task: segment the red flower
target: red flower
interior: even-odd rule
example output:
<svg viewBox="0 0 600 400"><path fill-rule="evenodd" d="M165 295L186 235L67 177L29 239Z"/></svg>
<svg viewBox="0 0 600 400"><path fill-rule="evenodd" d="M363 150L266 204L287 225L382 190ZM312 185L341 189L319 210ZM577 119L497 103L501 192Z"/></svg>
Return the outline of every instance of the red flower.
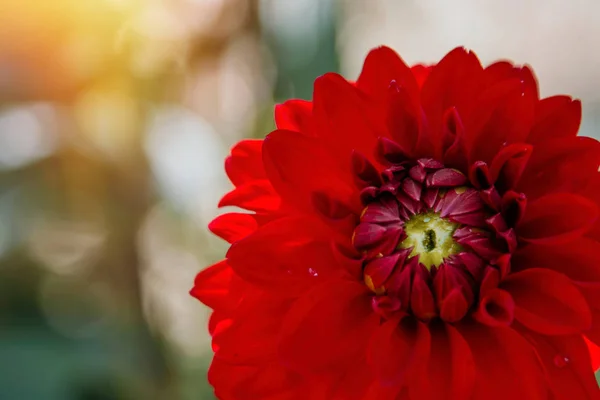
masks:
<svg viewBox="0 0 600 400"><path fill-rule="evenodd" d="M229 213L214 219L209 229L232 244L225 260L199 273L191 293L214 310L209 324L215 355L208 377L220 399L409 399L413 400L600 399L587 341L600 344L600 142L577 135L581 114L581 103L563 95L540 99L532 70L502 61L483 68L475 54L458 47L432 67L409 67L388 47L371 51L355 84L333 73L316 79L313 102L291 100L275 108L276 129L262 141L241 141L226 161L226 170L236 188L222 199L220 206L236 205L253 213Z"/></svg>

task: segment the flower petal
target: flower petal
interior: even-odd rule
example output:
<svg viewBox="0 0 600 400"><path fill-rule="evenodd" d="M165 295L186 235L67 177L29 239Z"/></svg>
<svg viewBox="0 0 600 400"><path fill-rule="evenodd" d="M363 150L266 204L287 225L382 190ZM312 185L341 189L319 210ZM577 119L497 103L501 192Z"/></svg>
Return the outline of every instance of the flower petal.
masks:
<svg viewBox="0 0 600 400"><path fill-rule="evenodd" d="M460 331L469 345L475 364L477 374L472 400L503 400L510 399L547 400L548 396L543 374L533 347L521 336L510 328L496 327L492 328L477 324L461 326Z"/></svg>
<svg viewBox="0 0 600 400"><path fill-rule="evenodd" d="M470 399L474 388L476 371L472 353L466 340L456 328L448 324L440 324L431 327L431 350L426 370L419 377L409 388L411 398L427 400L441 400Z"/></svg>
<svg viewBox="0 0 600 400"><path fill-rule="evenodd" d="M574 241L560 246L531 244L519 247L512 258L512 269L516 272L530 268L539 267L547 268L566 275L573 281L600 283L600 268L598 261L600 242L591 238L581 237Z"/></svg>
<svg viewBox="0 0 600 400"><path fill-rule="evenodd" d="M208 372L208 381L215 389L215 396L220 399L253 399L276 400L293 400L302 382L301 376L283 368L276 362L264 364L247 366L243 365L233 365L215 357Z"/></svg>
<svg viewBox="0 0 600 400"><path fill-rule="evenodd" d="M315 287L295 302L283 322L279 352L282 364L303 371L317 372L326 368L343 368L353 362L364 349L373 330L378 323L378 318L371 308L368 290L365 286L357 282L347 281L333 281Z"/></svg>
<svg viewBox="0 0 600 400"><path fill-rule="evenodd" d="M275 105L275 122L278 129L300 132L307 134L311 134L311 128L312 102L303 100L289 100L281 104Z"/></svg>
<svg viewBox="0 0 600 400"><path fill-rule="evenodd" d="M556 400L565 400L576 399L587 400L600 399L600 390L595 378L589 353L584 339L579 335L557 337L528 333L527 337L534 345L542 363L544 365L548 383Z"/></svg>
<svg viewBox="0 0 600 400"><path fill-rule="evenodd" d="M510 80L497 84L481 95L472 111L469 118L465 119L465 126L470 135L468 139L468 147L470 151L470 162L482 161L489 164L493 158L504 145L523 142L530 130L533 120L535 97L526 93L523 83L519 80Z"/></svg>
<svg viewBox="0 0 600 400"><path fill-rule="evenodd" d="M235 206L248 210L258 212L271 212L279 210L281 206L281 199L268 180L253 180L239 185L233 190L225 195L220 201L218 207Z"/></svg>
<svg viewBox="0 0 600 400"><path fill-rule="evenodd" d="M489 171L492 182L495 182L495 186L502 192L514 188L519 180L530 158L533 148L532 146L525 144L513 144L502 148L492 161Z"/></svg>
<svg viewBox="0 0 600 400"><path fill-rule="evenodd" d="M357 87L369 96L375 99L382 100L387 96L387 92L391 81L395 81L400 86L405 88L413 99L417 99L419 91L416 81L410 69L396 52L388 47L382 46L371 51L365 59L362 71L357 81Z"/></svg>
<svg viewBox="0 0 600 400"><path fill-rule="evenodd" d="M210 223L208 227L211 232L230 243L240 240L252 233L258 228L258 223L255 214L239 213L228 213L219 216Z"/></svg>
<svg viewBox="0 0 600 400"><path fill-rule="evenodd" d="M519 182L516 190L525 193L530 200L555 192L580 192L589 185L597 174L600 163L600 142L594 139L585 137L566 137L546 141L536 144L530 158Z"/></svg>
<svg viewBox="0 0 600 400"><path fill-rule="evenodd" d="M582 196L565 193L557 193L542 197L528 204L524 217L517 226L517 234L523 240L531 243L546 244L560 244L568 242L583 236L593 225L598 217L598 208L595 203Z"/></svg>
<svg viewBox="0 0 600 400"><path fill-rule="evenodd" d="M196 276L193 289L192 287L190 294L212 309L230 309L232 304L229 291L233 274L232 270L225 260L218 263L211 266L202 271Z"/></svg>
<svg viewBox="0 0 600 400"><path fill-rule="evenodd" d="M232 244L227 254L228 262L236 273L245 280L270 291L274 291L284 295L293 296L300 294L321 280L334 273L339 268L334 259L330 242L332 235L331 231L316 218L305 215L282 218L268 223L249 236Z"/></svg>
<svg viewBox="0 0 600 400"><path fill-rule="evenodd" d="M474 318L481 323L492 327L501 326L509 326L513 323L515 306L514 301L509 293L500 289L495 288L486 292L480 301L478 309L474 314Z"/></svg>
<svg viewBox="0 0 600 400"><path fill-rule="evenodd" d="M214 336L213 340L218 346L216 356L232 364L245 365L250 365L273 360L276 356L276 345L281 325L281 321L290 308L292 302L288 299L284 299L262 291L256 291L250 295L245 296L235 309L231 323L225 330Z"/></svg>
<svg viewBox="0 0 600 400"><path fill-rule="evenodd" d="M515 319L528 328L537 332L549 335L560 335L580 333L591 327L591 315L589 307L585 299L580 292L565 275L544 268L532 268L509 275L501 284L501 288L510 293L515 303Z"/></svg>
<svg viewBox="0 0 600 400"><path fill-rule="evenodd" d="M374 161L374 151L377 145L377 138L385 133L382 120L369 117L370 106L365 99L360 97L360 92L341 76L337 74L329 73L316 79L314 86L313 114L317 132L322 141L326 146L331 157L336 157L346 168L350 161L353 151L359 149L370 161ZM374 121L380 122L375 126Z"/></svg>
<svg viewBox="0 0 600 400"><path fill-rule="evenodd" d="M277 192L288 202L306 210L313 210L313 193L320 192L341 203L354 206L358 214L361 209L358 190L354 186L353 179L350 172L350 168L344 170L332 159L330 154L319 139L305 136L299 133L279 130L268 135L264 142L263 155L266 170L270 180ZM350 154L348 154L348 162L350 159Z"/></svg>
<svg viewBox="0 0 600 400"><path fill-rule="evenodd" d="M455 107L460 115L464 113L471 102L475 93L478 89L483 69L476 55L462 47L458 47L450 52L436 65L432 69L423 86L421 95L423 108L428 120L428 124L432 137L432 143L438 145L442 136L443 116L447 109ZM439 156L436 152L432 154Z"/></svg>
<svg viewBox="0 0 600 400"><path fill-rule="evenodd" d="M266 176L262 161L262 149L263 140L242 140L232 148L231 155L225 160L225 169L228 176L232 183L236 186L258 179L265 179Z"/></svg>
<svg viewBox="0 0 600 400"><path fill-rule="evenodd" d="M527 143L537 144L553 138L566 137L571 137L576 135L579 129L582 113L580 100L573 100L567 96L554 96L548 98L542 99L536 106L534 125L527 139Z"/></svg>
<svg viewBox="0 0 600 400"><path fill-rule="evenodd" d="M371 338L368 350L368 360L382 386L400 386L406 382L409 377L417 377L422 371L423 361L429 359L430 343L430 334L427 325L411 317L407 317L402 320L392 319L387 321L377 329Z"/></svg>

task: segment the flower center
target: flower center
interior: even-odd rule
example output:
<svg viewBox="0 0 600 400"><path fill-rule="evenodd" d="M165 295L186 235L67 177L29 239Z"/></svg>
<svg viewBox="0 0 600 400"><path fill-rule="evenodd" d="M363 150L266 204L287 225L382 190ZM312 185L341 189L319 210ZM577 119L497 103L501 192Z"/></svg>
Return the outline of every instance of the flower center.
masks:
<svg viewBox="0 0 600 400"><path fill-rule="evenodd" d="M419 262L429 270L433 267L439 267L449 256L460 253L462 247L453 240L453 234L460 225L443 218L437 213L430 211L424 213L413 215L404 225L404 230L406 237L398 246L399 249L407 249L412 248L409 257L418 257Z"/></svg>
<svg viewBox="0 0 600 400"><path fill-rule="evenodd" d="M516 246L516 235L499 212L493 199L499 195L489 190L481 190L471 186L466 176L455 169L445 168L443 164L431 159L394 162L382 172L380 179L372 179L373 184L362 189L361 199L365 207L352 236L352 244L361 255L364 283L373 293L373 308L386 319L397 313L409 313L424 321L439 317L447 322L455 322L461 319L475 306L479 288L484 275L505 273L508 266L505 255L511 253Z"/></svg>

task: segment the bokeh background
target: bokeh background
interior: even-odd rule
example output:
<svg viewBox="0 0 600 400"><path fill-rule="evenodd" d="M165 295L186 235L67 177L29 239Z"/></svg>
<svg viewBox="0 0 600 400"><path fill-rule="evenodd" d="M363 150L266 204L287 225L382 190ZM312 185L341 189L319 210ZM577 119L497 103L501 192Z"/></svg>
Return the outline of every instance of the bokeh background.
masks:
<svg viewBox="0 0 600 400"><path fill-rule="evenodd" d="M0 400L213 399L205 377L211 354L206 329L207 310L187 294L197 271L224 256L225 244L210 235L205 226L218 212L216 202L230 187L221 166L230 146L243 137L262 137L273 128L272 105L289 97L311 98L313 78L327 71L338 71L354 79L369 48L388 43L410 63L436 61L455 46L464 45L476 51L485 64L501 57L532 65L540 78L542 95L568 93L583 100L582 135L597 136L600 131L600 2L596 0L489 0L7 0L0 0Z"/></svg>

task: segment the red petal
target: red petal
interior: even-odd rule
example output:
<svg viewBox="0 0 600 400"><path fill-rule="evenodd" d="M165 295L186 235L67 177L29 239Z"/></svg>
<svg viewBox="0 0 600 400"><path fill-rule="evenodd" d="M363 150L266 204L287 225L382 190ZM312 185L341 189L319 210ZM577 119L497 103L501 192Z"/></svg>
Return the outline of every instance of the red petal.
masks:
<svg viewBox="0 0 600 400"><path fill-rule="evenodd" d="M600 163L600 142L594 139L585 137L568 137L544 141L536 145L517 187L518 191L525 192L530 200L554 192L579 192L589 185L597 174Z"/></svg>
<svg viewBox="0 0 600 400"><path fill-rule="evenodd" d="M366 353L363 359L355 359L350 365L346 366L342 376L332 385L328 380L323 380L323 384L328 388L326 395L320 400L363 400L370 397L365 397L366 393L374 381L373 373L371 372L366 360ZM314 395L314 383L308 383L309 388L306 395L299 394L294 400L313 399Z"/></svg>
<svg viewBox="0 0 600 400"><path fill-rule="evenodd" d="M446 166L458 169L464 171L468 171L468 163L466 151L466 135L464 125L462 119L458 114L457 110L454 107L447 110L447 111L443 118L443 134L444 148L443 161Z"/></svg>
<svg viewBox="0 0 600 400"><path fill-rule="evenodd" d="M371 107L367 101L360 96L360 92L341 76L333 73L328 73L316 79L314 86L313 103L313 113L318 135L327 147L329 152L347 167L353 151L357 150L374 162L374 153L377 143L377 137L384 135L383 121L379 119L375 121L370 115ZM376 121L381 125L375 125Z"/></svg>
<svg viewBox="0 0 600 400"><path fill-rule="evenodd" d="M509 62L503 61L499 61L488 66L484 71L484 86L487 87L491 86L503 80L516 79L523 83L524 91L535 99L539 99L539 95L537 85L537 81L531 70L528 66L521 67L515 66Z"/></svg>
<svg viewBox="0 0 600 400"><path fill-rule="evenodd" d="M230 316L230 312L222 310L216 310L218 311L213 311L209 318L208 329L211 336L217 335L224 330L230 325L231 321ZM215 347L213 343L213 350Z"/></svg>
<svg viewBox="0 0 600 400"><path fill-rule="evenodd" d="M303 100L290 100L275 106L275 122L278 129L300 132L305 134L309 134L311 130L310 126L312 111L312 102Z"/></svg>
<svg viewBox="0 0 600 400"><path fill-rule="evenodd" d="M225 169L229 178L233 184L237 186L257 179L265 179L266 175L263 167L261 151L263 140L242 140L231 149L231 155L225 160Z"/></svg>
<svg viewBox="0 0 600 400"><path fill-rule="evenodd" d="M513 265L516 271L533 267L540 266L565 274L573 281L584 296L592 309L600 311L600 269L598 265L598 252L600 248L600 243L592 239L584 237L563 246L554 246L532 245L520 248L513 256ZM591 332L586 333L594 340L600 341L600 319L597 319L595 314Z"/></svg>
<svg viewBox="0 0 600 400"><path fill-rule="evenodd" d="M515 319L528 328L541 333L551 335L559 335L579 333L591 327L591 314L586 300L566 276L550 270L541 268L532 268L509 275L501 284L501 288L510 293L515 303Z"/></svg>
<svg viewBox="0 0 600 400"><path fill-rule="evenodd" d="M227 254L229 264L237 274L245 280L271 291L276 291L282 294L292 296L302 293L316 283L337 271L338 266L335 261L330 244L332 232L317 219L309 216L302 215L298 216L282 218L271 222L263 226L254 233L239 241L232 244Z"/></svg>
<svg viewBox="0 0 600 400"><path fill-rule="evenodd" d="M305 136L300 133L280 130L269 134L263 144L263 156L268 176L276 190L285 200L302 208L312 210L312 192L322 192L328 195L333 199L345 204L352 203L357 207L357 214L362 208L359 203L358 191L354 186L350 169L344 170L331 158L331 154L325 149L319 139ZM350 156L348 152L348 162Z"/></svg>
<svg viewBox="0 0 600 400"><path fill-rule="evenodd" d="M548 400L546 384L536 355L532 346L521 336L511 329L498 327L492 328L477 324L462 326L460 330L471 349L477 372L474 391L473 400L502 400L511 399Z"/></svg>
<svg viewBox="0 0 600 400"><path fill-rule="evenodd" d="M413 281L410 303L412 310L416 317L422 320L428 320L436 316L437 313L432 293L427 283L417 274Z"/></svg>
<svg viewBox="0 0 600 400"><path fill-rule="evenodd" d="M382 386L400 386L410 377L418 377L418 371L422 371L423 363L429 357L430 341L430 334L427 325L411 317L407 317L400 322L396 319L387 321L377 329L371 338L368 350L369 363L370 363Z"/></svg>
<svg viewBox="0 0 600 400"><path fill-rule="evenodd" d="M509 293L500 289L492 289L487 292L480 301L478 309L474 314L475 319L483 324L494 327L499 326L509 326L513 323L515 305L514 301Z"/></svg>
<svg viewBox="0 0 600 400"><path fill-rule="evenodd" d="M208 226L211 232L230 243L240 240L252 233L258 228L258 223L254 214L240 213L228 213L219 216L212 221Z"/></svg>
<svg viewBox="0 0 600 400"><path fill-rule="evenodd" d="M231 306L231 297L229 293L230 285L234 273L225 260L203 270L196 276L193 289L192 287L190 294L209 307L215 309L229 309Z"/></svg>
<svg viewBox="0 0 600 400"><path fill-rule="evenodd" d="M470 399L474 388L476 371L473 356L467 342L457 329L447 323L442 326L438 325L431 328L431 353L426 371L409 388L411 398L423 400L443 400Z"/></svg>
<svg viewBox="0 0 600 400"><path fill-rule="evenodd" d="M538 355L545 368L548 383L554 395L556 400L565 400L578 399L585 400L600 399L600 393L586 344L582 336L566 336L554 337L528 333L528 338L535 346Z"/></svg>
<svg viewBox="0 0 600 400"><path fill-rule="evenodd" d="M390 82L394 80L400 86L406 88L412 98L417 99L419 91L416 81L410 69L395 51L387 47L380 47L371 51L366 58L363 67L362 71L357 81L357 87L368 95L376 99L383 100L387 95Z"/></svg>
<svg viewBox="0 0 600 400"><path fill-rule="evenodd" d="M527 139L529 143L537 144L553 138L576 136L581 120L581 102L578 100L573 101L569 96L554 96L542 100L537 104L536 109L535 123Z"/></svg>
<svg viewBox="0 0 600 400"><path fill-rule="evenodd" d="M281 327L281 322L291 305L291 301L270 295L262 291L254 295L245 297L236 307L231 324L227 329L215 336L214 340L218 346L217 357L234 364L254 364L271 360L276 356L276 343Z"/></svg>
<svg viewBox="0 0 600 400"><path fill-rule="evenodd" d="M524 144L513 144L502 148L498 154L494 158L490 167L490 175L492 182L496 182L496 187L502 192L515 187L521 176L527 164L533 150L532 146Z"/></svg>
<svg viewBox="0 0 600 400"><path fill-rule="evenodd" d="M312 371L316 372L325 368L344 368L355 360L364 350L370 336L378 323L378 318L371 308L368 289L360 283L348 281L333 281L315 287L295 302L283 322L279 351L282 363L303 371Z"/></svg>
<svg viewBox="0 0 600 400"><path fill-rule="evenodd" d="M523 142L530 130L533 122L533 110L535 102L535 97L524 92L525 88L521 81L510 80L494 86L482 95L478 100L469 118L465 120L466 131L472 133L468 139L468 146L470 150L470 162L483 161L489 164L493 158L504 145L514 143Z"/></svg>
<svg viewBox="0 0 600 400"><path fill-rule="evenodd" d="M281 199L268 180L254 180L242 184L238 186L232 191L226 194L220 201L218 207L235 206L248 210L258 212L270 212L279 210L281 206Z"/></svg>
<svg viewBox="0 0 600 400"><path fill-rule="evenodd" d="M449 323L453 323L458 321L462 319L466 314L470 306L461 290L458 288L456 288L448 294L441 302L440 312L440 316L442 320Z"/></svg>
<svg viewBox="0 0 600 400"><path fill-rule="evenodd" d="M382 183L381 176L379 172L374 165L370 162L368 158L358 151L353 149L351 157L352 167L354 174L358 179L361 188L367 186L371 185L379 187Z"/></svg>
<svg viewBox="0 0 600 400"><path fill-rule="evenodd" d="M419 64L411 66L411 70L416 80L419 87L422 87L429 74L433 68L433 66L428 66L420 64Z"/></svg>
<svg viewBox="0 0 600 400"><path fill-rule="evenodd" d="M596 371L600 368L600 347L585 338L584 339L588 347L588 349L590 356L593 370Z"/></svg>
<svg viewBox="0 0 600 400"><path fill-rule="evenodd" d="M548 244L562 244L576 239L582 236L591 228L598 217L598 208L595 203L584 197L577 195L565 193L557 193L542 197L528 204L524 217L517 227L517 233L521 239L531 243Z"/></svg>
<svg viewBox="0 0 600 400"><path fill-rule="evenodd" d="M264 364L247 366L233 365L215 357L208 372L209 383L215 388L215 396L220 399L228 400L237 399L292 400L297 397L295 393L302 381L299 375L283 368L276 362L272 362Z"/></svg>
<svg viewBox="0 0 600 400"><path fill-rule="evenodd" d="M396 144L402 149L402 154L412 154L420 139L420 134L422 133L423 121L420 106L414 102L406 88L398 86L396 82L392 82L389 91L389 102L388 113L386 118L387 126L391 136Z"/></svg>
<svg viewBox="0 0 600 400"><path fill-rule="evenodd" d="M573 281L586 282L600 282L600 266L598 263L598 255L600 251L600 242L589 238L583 237L564 246L540 245L535 244L524 246L519 248L512 258L512 268L516 271L522 270L534 267L540 267L547 268L566 275Z"/></svg>
<svg viewBox="0 0 600 400"><path fill-rule="evenodd" d="M442 118L447 109L455 107L461 115L466 111L466 106L470 104L480 81L483 69L475 53L460 47L448 53L438 64L434 66L423 86L421 95L423 108L427 117L432 138L432 143L439 144L442 137Z"/></svg>

